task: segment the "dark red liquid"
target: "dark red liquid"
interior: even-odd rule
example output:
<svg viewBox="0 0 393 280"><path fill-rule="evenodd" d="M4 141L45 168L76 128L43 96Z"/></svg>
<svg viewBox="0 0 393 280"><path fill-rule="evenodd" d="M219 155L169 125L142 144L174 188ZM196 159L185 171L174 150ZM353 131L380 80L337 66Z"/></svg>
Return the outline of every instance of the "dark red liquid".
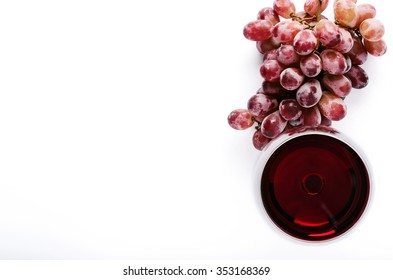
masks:
<svg viewBox="0 0 393 280"><path fill-rule="evenodd" d="M329 136L315 134L301 136L292 139L285 143L276 150L269 159L262 174L261 189L262 198L266 211L275 224L284 231L293 236L304 240L319 241L333 238L345 232L355 224L362 214L368 201L370 184L367 169L364 163L357 153L349 146L339 140Z"/></svg>

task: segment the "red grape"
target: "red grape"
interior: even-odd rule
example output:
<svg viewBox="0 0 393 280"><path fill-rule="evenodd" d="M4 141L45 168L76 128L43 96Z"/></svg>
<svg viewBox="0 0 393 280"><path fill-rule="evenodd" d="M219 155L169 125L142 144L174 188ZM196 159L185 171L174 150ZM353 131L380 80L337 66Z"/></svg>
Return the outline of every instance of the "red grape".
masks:
<svg viewBox="0 0 393 280"><path fill-rule="evenodd" d="M319 75L321 73L322 69L322 62L321 57L314 53L302 58L300 62L300 68L306 77L315 77Z"/></svg>
<svg viewBox="0 0 393 280"><path fill-rule="evenodd" d="M347 27L354 28L356 25L359 17L357 11L357 7L355 3L350 0L339 0L341 1L337 1L334 5L334 10L335 20L340 23L339 24Z"/></svg>
<svg viewBox="0 0 393 280"><path fill-rule="evenodd" d="M280 114L285 120L292 121L299 119L302 113L302 109L301 107L295 99L285 99L280 102L279 109Z"/></svg>
<svg viewBox="0 0 393 280"><path fill-rule="evenodd" d="M273 26L271 22L267 20L257 20L249 23L244 27L243 32L244 35L247 39L255 41L263 41L268 39L272 37L272 30Z"/></svg>
<svg viewBox="0 0 393 280"><path fill-rule="evenodd" d="M317 126L321 124L321 114L317 106L313 106L315 107L307 108L303 108L303 112L300 118L300 121L303 126Z"/></svg>
<svg viewBox="0 0 393 280"><path fill-rule="evenodd" d="M268 61L264 61L260 69L260 73L261 75L266 81L271 82L278 82L280 79L280 75L281 73L284 69L284 67L280 65L280 63L276 60L266 60Z"/></svg>
<svg viewBox="0 0 393 280"><path fill-rule="evenodd" d="M323 45L329 48L337 46L341 41L341 34L337 25L327 19L321 19L316 25L314 31L316 36L320 41Z"/></svg>
<svg viewBox="0 0 393 280"><path fill-rule="evenodd" d="M319 6L319 0L306 0L305 4L304 5L304 11L308 13L309 15L314 16L317 14ZM329 1L330 0L322 0L322 3L320 12L322 12L327 8Z"/></svg>
<svg viewBox="0 0 393 280"><path fill-rule="evenodd" d="M294 65L299 63L300 59L299 55L297 54L293 45L285 44L287 45L282 45L281 47L277 49L277 59L281 64L289 66L290 65Z"/></svg>
<svg viewBox="0 0 393 280"><path fill-rule="evenodd" d="M291 14L294 14L296 11L294 3L290 0L275 0L273 3L273 7L275 12L282 17L288 19L291 17Z"/></svg>
<svg viewBox="0 0 393 280"><path fill-rule="evenodd" d="M264 94L256 94L249 99L248 104L248 110L252 115L260 117L265 115L278 107L278 103L277 99L268 96Z"/></svg>
<svg viewBox="0 0 393 280"><path fill-rule="evenodd" d="M338 121L344 118L347 112L347 108L345 103L343 99L329 92L325 91L322 96L320 101L318 104L319 110L320 108L320 113L327 118L332 121Z"/></svg>
<svg viewBox="0 0 393 280"><path fill-rule="evenodd" d="M345 97L350 93L352 88L352 84L350 80L346 77L343 75L337 75L325 74L322 79L322 84L323 84L325 88L329 89L331 92L340 97Z"/></svg>
<svg viewBox="0 0 393 280"><path fill-rule="evenodd" d="M317 79L310 79L301 86L297 91L296 95L296 99L300 106L301 106L305 108L309 108L315 106L319 101L322 95L322 89L320 83Z"/></svg>
<svg viewBox="0 0 393 280"><path fill-rule="evenodd" d="M300 86L303 82L305 77L304 76L300 69L296 68L287 68L282 71L280 77L280 83L282 87L288 90L295 90L300 87Z"/></svg>
<svg viewBox="0 0 393 280"><path fill-rule="evenodd" d="M268 138L274 138L276 137L285 129L287 122L286 120L282 118L278 110L268 115L262 122L261 127L261 131L264 136Z"/></svg>
<svg viewBox="0 0 393 280"><path fill-rule="evenodd" d="M353 65L360 65L366 62L366 61L368 57L367 51L363 45L362 40L358 37L353 37L354 41L353 47L352 48L347 54L350 58L352 62Z"/></svg>
<svg viewBox="0 0 393 280"><path fill-rule="evenodd" d="M258 20L267 20L271 22L273 26L279 22L280 22L280 19L277 13L272 8L268 7L267 7L260 10L257 17Z"/></svg>
<svg viewBox="0 0 393 280"><path fill-rule="evenodd" d="M381 40L385 32L384 26L379 20L372 18L364 20L359 27L359 31L365 40L375 42Z"/></svg>
<svg viewBox="0 0 393 280"><path fill-rule="evenodd" d="M258 129L258 131L257 129L253 135L252 141L254 146L257 150L263 150L263 148L272 140L263 135L260 129Z"/></svg>
<svg viewBox="0 0 393 280"><path fill-rule="evenodd" d="M304 29L303 25L296 21L286 20L282 21L275 25L272 32L274 37L277 42L284 43L288 43L293 41L298 32L299 32Z"/></svg>
<svg viewBox="0 0 393 280"><path fill-rule="evenodd" d="M272 49L268 51L263 55L263 61L272 60L277 60L277 49Z"/></svg>
<svg viewBox="0 0 393 280"><path fill-rule="evenodd" d="M312 53L317 46L318 42L318 41L314 34L311 30L307 29L301 31L295 36L293 44L294 48L297 53L298 54L303 56Z"/></svg>
<svg viewBox="0 0 393 280"><path fill-rule="evenodd" d="M265 95L276 97L284 95L287 91L287 90L283 88L279 82L273 82L263 81L262 85L261 90Z"/></svg>
<svg viewBox="0 0 393 280"><path fill-rule="evenodd" d="M325 49L320 55L320 56L322 60L323 70L331 74L336 75L344 74L346 70L347 66L346 58L340 53L339 52L332 49Z"/></svg>
<svg viewBox="0 0 393 280"><path fill-rule="evenodd" d="M364 41L364 46L368 53L374 56L381 56L385 54L387 50L387 46L384 40L373 42L365 40Z"/></svg>
<svg viewBox="0 0 393 280"><path fill-rule="evenodd" d="M357 27L359 27L361 23L365 20L369 18L374 18L376 15L376 11L375 7L370 4L361 4L357 6L358 20L356 26Z"/></svg>
<svg viewBox="0 0 393 280"><path fill-rule="evenodd" d="M352 49L354 42L353 38L350 32L345 29L340 27L339 30L339 31L341 35L341 42L332 49L334 49L343 54L348 52Z"/></svg>
<svg viewBox="0 0 393 280"><path fill-rule="evenodd" d="M263 41L257 41L256 44L257 48L260 53L264 54L271 50L277 49L280 45L280 43L278 43L273 37Z"/></svg>
<svg viewBox="0 0 393 280"><path fill-rule="evenodd" d="M252 118L252 115L248 110L244 109L238 109L231 112L228 117L228 122L231 127L237 130L243 130L248 128L252 126L254 122Z"/></svg>
<svg viewBox="0 0 393 280"><path fill-rule="evenodd" d="M359 66L354 65L345 75L345 76L351 80L352 86L353 88L360 89L366 87L368 83L368 78L369 80L367 73Z"/></svg>

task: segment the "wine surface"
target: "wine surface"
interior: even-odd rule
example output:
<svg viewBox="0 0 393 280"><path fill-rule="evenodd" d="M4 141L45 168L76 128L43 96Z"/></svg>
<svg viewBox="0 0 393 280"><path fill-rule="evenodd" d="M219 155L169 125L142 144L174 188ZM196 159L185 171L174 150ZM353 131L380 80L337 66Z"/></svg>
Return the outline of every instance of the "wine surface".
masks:
<svg viewBox="0 0 393 280"><path fill-rule="evenodd" d="M261 186L261 193L264 206L268 214L275 224L285 232L296 238L312 241L319 241L334 238L349 230L358 220L364 211L369 197L370 183L367 168L358 153L347 144L331 136L315 134L309 134L292 138L277 148L269 158L262 173Z"/></svg>

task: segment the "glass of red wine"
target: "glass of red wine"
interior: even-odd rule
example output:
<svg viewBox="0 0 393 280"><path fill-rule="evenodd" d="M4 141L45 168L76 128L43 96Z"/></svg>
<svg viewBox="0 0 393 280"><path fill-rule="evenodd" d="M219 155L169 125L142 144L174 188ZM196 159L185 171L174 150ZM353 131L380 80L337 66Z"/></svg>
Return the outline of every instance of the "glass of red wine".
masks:
<svg viewBox="0 0 393 280"><path fill-rule="evenodd" d="M368 202L370 191L370 174L364 158L348 139L331 127L318 126L290 130L273 141L263 150L261 162L262 167L258 182L260 186L263 205L268 215L277 227L288 234L299 239L309 241L321 241L335 238L346 232L353 227L362 215Z"/></svg>

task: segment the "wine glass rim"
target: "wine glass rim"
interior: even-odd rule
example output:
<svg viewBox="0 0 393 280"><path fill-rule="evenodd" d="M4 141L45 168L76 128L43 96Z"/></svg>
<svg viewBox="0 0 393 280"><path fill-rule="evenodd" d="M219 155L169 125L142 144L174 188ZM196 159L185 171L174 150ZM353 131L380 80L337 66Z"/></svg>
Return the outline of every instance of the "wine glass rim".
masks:
<svg viewBox="0 0 393 280"><path fill-rule="evenodd" d="M303 127L300 129L292 129L287 131L272 141L261 151L261 155L257 159L255 165L255 184L257 187L260 194L260 199L262 196L262 174L265 166L272 155L283 145L292 140L303 136L316 135L330 137L344 144L354 152L364 164L368 179L368 192L367 199L360 215L352 225L341 233L329 238L318 240L308 240L300 238L288 233L280 227L273 221L263 203L262 204L263 211L265 215L275 227L279 231L289 237L302 243L309 244L329 243L342 238L353 232L355 228L359 226L367 215L374 196L373 179L373 174L368 159L365 155L364 151L353 141L343 133L331 127L321 126L316 127Z"/></svg>

